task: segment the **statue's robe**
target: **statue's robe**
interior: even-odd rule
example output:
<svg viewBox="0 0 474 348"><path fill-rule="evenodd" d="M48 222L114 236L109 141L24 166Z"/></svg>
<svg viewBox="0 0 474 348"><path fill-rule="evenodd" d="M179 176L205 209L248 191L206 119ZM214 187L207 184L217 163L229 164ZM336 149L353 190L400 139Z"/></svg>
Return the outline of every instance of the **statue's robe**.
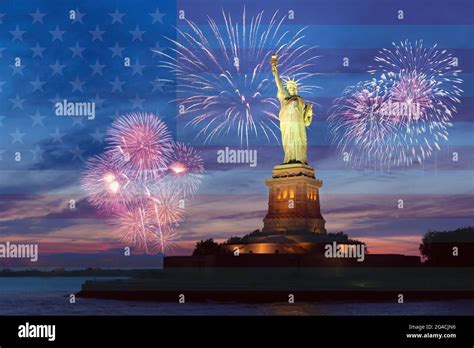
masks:
<svg viewBox="0 0 474 348"><path fill-rule="evenodd" d="M307 107L301 97L296 95L290 96L286 91L282 93L277 94L281 106L279 115L283 149L284 149L284 163L296 162L307 163L307 147L306 126L308 126L311 121L305 117Z"/></svg>

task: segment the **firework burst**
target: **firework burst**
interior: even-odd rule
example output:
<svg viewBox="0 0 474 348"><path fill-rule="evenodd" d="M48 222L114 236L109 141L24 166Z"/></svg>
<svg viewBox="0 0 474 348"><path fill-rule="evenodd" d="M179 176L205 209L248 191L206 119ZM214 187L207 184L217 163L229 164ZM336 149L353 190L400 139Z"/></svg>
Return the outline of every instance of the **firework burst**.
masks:
<svg viewBox="0 0 474 348"><path fill-rule="evenodd" d="M146 181L159 178L166 169L168 161L168 157L171 151L171 143L172 139L165 124L159 118L152 114L138 113L130 113L119 118L114 121L107 134L107 140L110 145L109 150L113 155L113 159L127 171L133 173L135 179Z"/></svg>
<svg viewBox="0 0 474 348"><path fill-rule="evenodd" d="M377 78L370 82L363 82L346 89L341 98L336 99L328 118L334 141L342 151L350 154L352 163L356 166L372 165L386 167L421 163L436 151L441 149L440 144L448 140L449 130L452 125L451 120L456 112L462 91L459 86L463 82L457 75L461 72L455 69L453 56L444 50L423 47L422 42L418 41L413 45L406 40L399 45L394 44L394 50L382 49L374 60L379 64L370 71Z"/></svg>
<svg viewBox="0 0 474 348"><path fill-rule="evenodd" d="M393 144L391 144L387 135L394 133L394 126L389 117L380 112L382 106L388 99L386 86L382 81L372 80L373 81L363 82L345 89L341 98L337 99L335 104L328 119L331 133L341 152L349 155L354 165L366 164L372 158L381 158L387 153L391 153Z"/></svg>
<svg viewBox="0 0 474 348"><path fill-rule="evenodd" d="M82 185L88 195L88 199L94 206L111 214L115 232L120 240L129 245L147 252L161 251L163 253L173 247L178 235L175 229L184 218L184 200L186 196L195 193L200 183L203 170L203 162L199 153L190 147L173 141L164 123L154 114L127 114L114 121L107 137L109 143L108 150L103 154L90 158L87 162L85 171L82 177Z"/></svg>
<svg viewBox="0 0 474 348"><path fill-rule="evenodd" d="M140 196L135 183L129 179L128 173L121 167L117 165L117 162L112 160L112 155L107 152L103 154L95 156L87 160L86 165L86 169L82 178L82 186L87 193L89 202L94 206L102 210L110 212L120 211L126 207L134 205Z"/></svg>
<svg viewBox="0 0 474 348"><path fill-rule="evenodd" d="M287 15L279 17L275 11L268 24L262 24L263 11L248 20L244 8L241 20L235 22L231 16L222 11L224 28L219 27L215 19L208 18L210 33L204 33L196 23L188 20L186 29L178 29L178 39L166 38L177 47L172 49L177 57L156 51L164 58L160 66L167 68L176 75L178 97L175 101L186 110L181 116L187 119L187 124L199 129L197 137L203 136L205 142L209 142L223 134L227 134L236 131L241 143L249 144L249 137L263 134L267 140L274 139L279 143L278 108L269 61L272 54L277 52L282 68L280 72L285 79L290 77L300 81L307 81L316 74L308 71L317 57L314 53L314 47L308 47L303 44L305 27L294 33L282 28ZM298 89L302 94L313 91L316 87L308 83Z"/></svg>
<svg viewBox="0 0 474 348"><path fill-rule="evenodd" d="M167 180L171 186L176 188L185 197L194 194L197 190L201 183L204 170L204 166L202 158L198 152L193 148L184 144L178 142L173 144L173 151L170 157L167 176L165 180Z"/></svg>

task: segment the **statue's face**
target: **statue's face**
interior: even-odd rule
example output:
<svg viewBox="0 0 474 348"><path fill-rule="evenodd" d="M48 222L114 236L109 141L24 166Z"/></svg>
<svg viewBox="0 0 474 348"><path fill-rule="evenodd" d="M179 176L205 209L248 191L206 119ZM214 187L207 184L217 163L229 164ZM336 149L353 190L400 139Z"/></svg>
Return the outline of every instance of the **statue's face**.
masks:
<svg viewBox="0 0 474 348"><path fill-rule="evenodd" d="M287 86L288 93L291 95L297 95L298 91L296 86L292 84L291 84Z"/></svg>

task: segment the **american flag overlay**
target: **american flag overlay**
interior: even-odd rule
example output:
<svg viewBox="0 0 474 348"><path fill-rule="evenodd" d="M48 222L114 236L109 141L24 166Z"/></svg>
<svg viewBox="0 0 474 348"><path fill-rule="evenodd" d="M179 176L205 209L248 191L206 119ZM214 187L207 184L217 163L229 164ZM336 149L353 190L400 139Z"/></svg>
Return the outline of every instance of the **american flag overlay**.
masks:
<svg viewBox="0 0 474 348"><path fill-rule="evenodd" d="M39 248L38 266L155 266L164 249L148 255L143 247L133 248L134 260L121 258L127 242L117 236L117 217L99 210L89 201L81 181L89 159L106 151L108 135L114 121L129 113L152 113L164 122L171 138L193 148L203 159L202 183L193 197L186 197L185 217L174 227L171 254L189 254L197 240L212 238L221 241L260 229L267 210L268 191L263 181L283 159L278 122L276 87L272 79L269 56L281 47L280 71L285 79L295 78L305 100L313 104L314 120L307 130L308 160L324 183L320 192L322 212L329 232L343 232L366 243L370 251L418 255L422 236L430 230L445 231L474 224L474 135L474 58L474 3L469 0L405 0L231 1L219 0L133 1L52 0L0 1L0 242L37 243ZM450 56L447 66L455 75L439 77L441 63L432 65L431 87L434 121L414 130L430 136L416 137L405 128L396 126L397 134L390 138L384 133L364 133L360 125L330 124L336 100L359 88L361 95L370 92L370 81L390 76L375 58L395 52L404 42L415 46L421 42L424 48L444 51ZM393 140L392 152L413 160L358 163L354 166L343 157L357 152L352 146L372 141L372 136ZM233 150L256 150L255 162L221 159L218 153ZM453 96L447 108L435 106L447 96L432 91L440 82ZM354 125L358 139L341 141L334 132ZM32 266L28 261L0 259L0 266ZM430 65L434 58L421 55L411 61L416 66Z"/></svg>

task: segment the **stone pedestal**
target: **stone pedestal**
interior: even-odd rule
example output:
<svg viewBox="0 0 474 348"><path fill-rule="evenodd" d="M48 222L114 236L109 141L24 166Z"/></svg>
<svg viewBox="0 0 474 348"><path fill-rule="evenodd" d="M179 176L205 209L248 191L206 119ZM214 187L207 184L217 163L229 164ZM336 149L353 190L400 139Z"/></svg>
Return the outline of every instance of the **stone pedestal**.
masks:
<svg viewBox="0 0 474 348"><path fill-rule="evenodd" d="M325 225L325 221L322 216L320 210L319 190L322 186L322 181L315 178L315 171L311 166L303 164L285 164L274 167L272 178L266 180L266 184L269 188L269 197L268 212L264 219L264 226L262 231L262 235L276 235L280 234L287 235L321 233L326 233Z"/></svg>

